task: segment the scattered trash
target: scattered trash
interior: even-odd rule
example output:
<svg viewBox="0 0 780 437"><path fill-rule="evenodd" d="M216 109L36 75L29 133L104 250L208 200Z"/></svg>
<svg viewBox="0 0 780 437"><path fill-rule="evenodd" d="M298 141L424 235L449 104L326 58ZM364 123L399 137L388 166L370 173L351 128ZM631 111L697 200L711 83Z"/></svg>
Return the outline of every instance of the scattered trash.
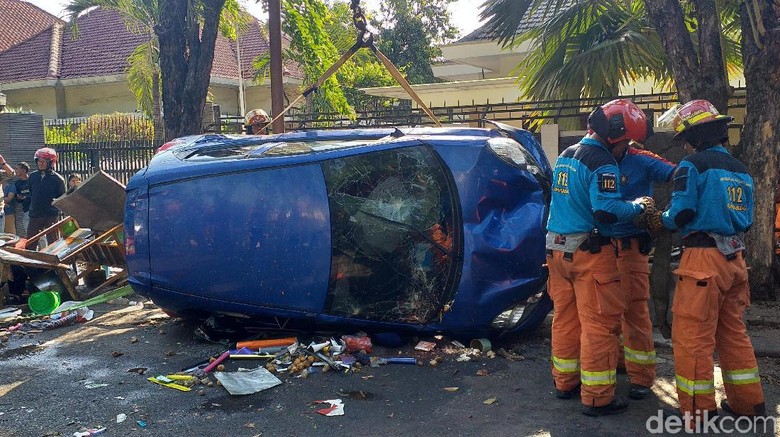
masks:
<svg viewBox="0 0 780 437"><path fill-rule="evenodd" d="M476 371L476 375L479 376L487 376L489 373L487 369L481 368Z"/></svg>
<svg viewBox="0 0 780 437"><path fill-rule="evenodd" d="M429 352L433 350L435 348L436 344L435 342L425 341L421 341L415 346L415 350L419 350Z"/></svg>
<svg viewBox="0 0 780 437"><path fill-rule="evenodd" d="M493 397L488 399L487 399L483 401L483 404L486 405L490 405L494 404L497 400L497 398Z"/></svg>
<svg viewBox="0 0 780 437"><path fill-rule="evenodd" d="M110 384L102 383L95 383L90 381L86 381L88 382L85 382L85 388L88 389L93 389L102 387L106 387Z"/></svg>
<svg viewBox="0 0 780 437"><path fill-rule="evenodd" d="M459 390L459 387L444 387L444 390L450 392L455 392Z"/></svg>
<svg viewBox="0 0 780 437"><path fill-rule="evenodd" d="M230 353L229 351L225 351L217 358L208 365L203 370L204 373L208 373L215 369L219 364L227 358L229 357Z"/></svg>
<svg viewBox="0 0 780 437"><path fill-rule="evenodd" d="M45 324L42 327L43 330L54 329L60 327L65 326L76 323L77 317L78 319L78 314L74 312L67 315L58 319L43 323Z"/></svg>
<svg viewBox="0 0 780 437"><path fill-rule="evenodd" d="M379 365L386 364L410 364L414 365L418 364L417 358L411 357L395 357L387 358L375 357L371 357L371 363L373 367L378 367L373 365L375 363Z"/></svg>
<svg viewBox="0 0 780 437"><path fill-rule="evenodd" d="M147 425L146 421L142 420L137 420L136 422L141 428L145 428Z"/></svg>
<svg viewBox="0 0 780 437"><path fill-rule="evenodd" d="M57 313L67 311L78 308L94 305L105 302L109 300L129 295L133 293L132 288L128 285L112 290L84 301L68 301L63 303L55 309L52 313Z"/></svg>
<svg viewBox="0 0 780 437"><path fill-rule="evenodd" d="M130 343L133 344L138 342L138 338L133 336L133 337L130 338Z"/></svg>
<svg viewBox="0 0 780 437"><path fill-rule="evenodd" d="M23 310L12 307L7 307L0 310L0 322L7 320L13 319L21 315L22 311Z"/></svg>
<svg viewBox="0 0 780 437"><path fill-rule="evenodd" d="M127 415L123 413L121 413L116 416L116 423L121 423L125 421L127 417Z"/></svg>
<svg viewBox="0 0 780 437"><path fill-rule="evenodd" d="M343 341L344 341L347 353L361 351L368 354L372 354L372 345L370 337L366 336L358 336L346 335L341 337Z"/></svg>
<svg viewBox="0 0 780 437"><path fill-rule="evenodd" d="M485 353L491 350L492 346L490 340L486 338L481 338L477 339L473 339L470 343L470 347L479 351Z"/></svg>
<svg viewBox="0 0 780 437"><path fill-rule="evenodd" d="M498 349L497 353L504 358L514 361L521 361L525 359L522 355L517 354L506 351L504 348L499 348L501 349Z"/></svg>
<svg viewBox="0 0 780 437"><path fill-rule="evenodd" d="M314 401L314 404L329 404L329 407L317 410L315 411L318 413L327 416L339 416L344 415L344 405L342 399L334 399L330 400L318 400Z"/></svg>
<svg viewBox="0 0 780 437"><path fill-rule="evenodd" d="M181 391L187 392L191 391L191 388L177 383L163 375L160 375L156 377L152 377L146 378L151 382L170 388L175 389Z"/></svg>
<svg viewBox="0 0 780 437"><path fill-rule="evenodd" d="M289 346L298 342L296 337L287 337L289 338L273 339L257 340L245 341L236 343L236 347L240 349L245 347L251 349L256 349L272 347Z"/></svg>
<svg viewBox="0 0 780 437"><path fill-rule="evenodd" d="M100 428L94 429L88 429L84 431L78 432L74 432L73 435L75 437L86 437L98 435L104 433L106 430L105 426Z"/></svg>
<svg viewBox="0 0 780 437"><path fill-rule="evenodd" d="M242 372L216 372L214 375L226 390L232 395L244 395L256 393L276 386L283 382L263 367L259 367L253 370Z"/></svg>
<svg viewBox="0 0 780 437"><path fill-rule="evenodd" d="M124 355L124 353L119 351L112 351L111 353L112 357L116 358L117 357Z"/></svg>
<svg viewBox="0 0 780 437"><path fill-rule="evenodd" d="M136 368L132 368L127 370L128 373L138 373L139 375L143 375L148 369L149 368L142 367L138 367Z"/></svg>
<svg viewBox="0 0 780 437"><path fill-rule="evenodd" d="M452 340L451 343L453 345L459 348L465 348L465 345L456 340Z"/></svg>

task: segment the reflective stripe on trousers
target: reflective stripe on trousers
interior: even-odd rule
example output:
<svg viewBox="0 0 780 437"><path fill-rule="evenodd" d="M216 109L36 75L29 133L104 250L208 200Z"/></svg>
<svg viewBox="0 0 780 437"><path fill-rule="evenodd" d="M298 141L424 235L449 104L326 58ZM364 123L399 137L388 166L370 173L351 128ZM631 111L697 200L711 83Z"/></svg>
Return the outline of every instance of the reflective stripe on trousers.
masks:
<svg viewBox="0 0 780 437"><path fill-rule="evenodd" d="M612 369L613 370L601 371L589 371L581 370L581 381L583 385L591 386L606 385L616 384L616 370Z"/></svg>
<svg viewBox="0 0 780 437"><path fill-rule="evenodd" d="M580 359L565 359L552 356L552 360L554 368L560 372L565 373L569 373L580 372Z"/></svg>
<svg viewBox="0 0 780 437"><path fill-rule="evenodd" d="M691 396L694 396L698 394L703 394L714 393L715 389L713 380L691 380L676 374L676 381L677 389Z"/></svg>
<svg viewBox="0 0 780 437"><path fill-rule="evenodd" d="M746 369L739 369L722 372L724 383L727 384L740 385L756 383L760 382L759 372L757 367Z"/></svg>
<svg viewBox="0 0 780 437"><path fill-rule="evenodd" d="M649 351L641 351L632 349L624 345L624 356L626 361L628 361L639 364L646 365L650 364L655 365L656 363L656 354L655 350Z"/></svg>

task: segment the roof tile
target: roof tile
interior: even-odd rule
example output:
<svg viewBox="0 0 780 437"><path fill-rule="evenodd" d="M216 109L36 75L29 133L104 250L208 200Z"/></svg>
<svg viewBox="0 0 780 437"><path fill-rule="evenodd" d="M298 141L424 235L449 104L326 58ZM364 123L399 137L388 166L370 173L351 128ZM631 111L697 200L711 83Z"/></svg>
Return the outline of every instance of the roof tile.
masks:
<svg viewBox="0 0 780 437"><path fill-rule="evenodd" d="M0 23L2 23L2 30L0 33L0 53L12 47L19 44L46 29L56 22L61 22L61 20L54 16L32 4L18 0L0 0Z"/></svg>

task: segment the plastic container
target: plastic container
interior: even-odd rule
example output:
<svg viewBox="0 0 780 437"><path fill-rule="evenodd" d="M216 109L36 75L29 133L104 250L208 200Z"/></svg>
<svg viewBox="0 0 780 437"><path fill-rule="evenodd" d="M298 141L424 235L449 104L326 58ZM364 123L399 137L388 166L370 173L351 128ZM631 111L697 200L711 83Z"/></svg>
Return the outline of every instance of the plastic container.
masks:
<svg viewBox="0 0 780 437"><path fill-rule="evenodd" d="M28 300L28 304L31 311L36 314L47 315L49 314L60 305L61 301L60 294L55 291L40 291L30 294Z"/></svg>
<svg viewBox="0 0 780 437"><path fill-rule="evenodd" d="M492 347L490 340L485 338L481 338L477 339L473 339L470 343L470 347L478 350L483 353L490 351Z"/></svg>

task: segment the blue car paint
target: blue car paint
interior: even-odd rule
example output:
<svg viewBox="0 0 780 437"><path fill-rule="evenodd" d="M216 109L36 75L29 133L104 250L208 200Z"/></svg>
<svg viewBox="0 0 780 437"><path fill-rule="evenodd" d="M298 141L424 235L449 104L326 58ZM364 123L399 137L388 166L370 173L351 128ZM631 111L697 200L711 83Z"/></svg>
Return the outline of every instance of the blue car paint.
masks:
<svg viewBox="0 0 780 437"><path fill-rule="evenodd" d="M125 221L135 249L128 252L129 281L139 293L147 295L164 308L179 311L197 309L242 314L310 319L329 324L342 324L369 329L408 330L480 335L494 334L489 325L498 313L536 293L545 281L543 224L546 211L541 187L531 173L507 165L485 147L486 140L501 136L497 131L468 128L446 129L410 129L393 142L300 155L218 160L179 159L200 147L210 147L216 142L237 145L319 140L372 141L396 132L392 129L292 133L266 137L219 137L178 146L155 157L146 172L139 172L128 184L128 204ZM423 326L334 316L322 311L330 272L330 236L327 198L318 161L377 150L386 150L425 143L434 150L450 170L460 200L463 234L460 277L451 310ZM245 180L256 179L257 187L245 187L254 203L234 200L235 186ZM282 223L252 212L272 206L289 217ZM521 142L531 154L542 150L530 132ZM188 213L159 209L167 195ZM231 231L228 219L241 219L252 230ZM219 215L202 210L210 208L211 199L224 199ZM266 194L265 190L279 188L286 193L282 202ZM205 232L213 241L199 243ZM184 218L180 223L170 223L178 214ZM194 252L205 244L209 252ZM549 300L544 301L544 315L549 309ZM308 216L318 204L325 207ZM147 215L138 211L148 205ZM283 173L302 172L288 177ZM223 217L226 208L233 212Z"/></svg>

